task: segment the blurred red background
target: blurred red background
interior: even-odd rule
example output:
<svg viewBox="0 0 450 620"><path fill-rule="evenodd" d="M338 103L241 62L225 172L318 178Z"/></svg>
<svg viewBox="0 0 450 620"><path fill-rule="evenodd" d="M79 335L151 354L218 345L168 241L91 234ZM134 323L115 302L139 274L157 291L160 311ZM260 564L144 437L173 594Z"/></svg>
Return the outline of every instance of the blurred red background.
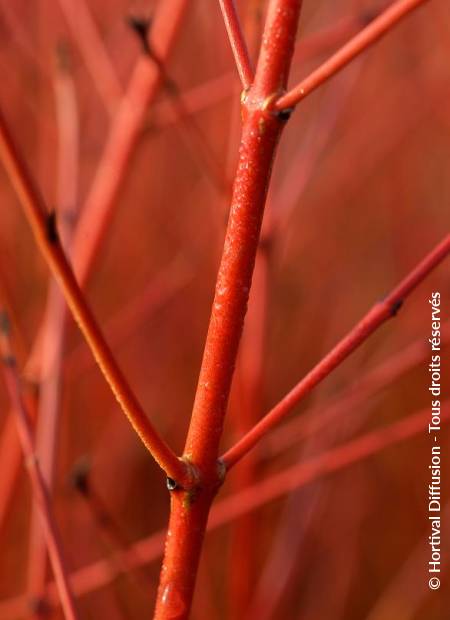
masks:
<svg viewBox="0 0 450 620"><path fill-rule="evenodd" d="M449 6L441 1L426 4L299 106L284 133L274 171L264 230L273 233L257 268L223 444L227 448L300 379L338 341L376 300L388 292L444 235L450 224ZM114 216L96 256L85 293L127 377L157 428L177 451L182 450L195 390L220 253L239 138L239 87L218 6L204 0L190 4L165 69L171 81L161 87L147 114L115 202ZM448 579L437 592L428 591L428 496L430 443L426 426L414 436L274 500L246 517L214 529L207 536L192 617L324 620L445 620L450 606ZM129 15L151 17L157 3L90 0L87 5L111 70L110 77L83 56L84 21L71 28L59 2L13 0L0 6L1 105L48 205L58 210L68 193L80 212L96 174L116 109L142 48L127 21ZM82 618L141 618L150 616L157 586L160 557L136 569L120 563L120 551L166 526L169 499L162 476L120 411L73 323L69 320L62 354L63 368L53 501L70 565L74 571L105 557L121 567L117 576L79 596ZM334 403L342 401L350 386L363 390L365 376L387 363L385 376L357 402L350 402L320 429L277 446L275 435L262 443L251 459L238 465L221 491L221 497L368 432L429 407L428 374L431 291L441 291L443 320L450 310L449 265L443 264L412 294L397 317L384 326L293 412L292 419L309 413L318 418ZM20 368L24 367L45 312L50 279L4 171L0 172L0 264L2 295L9 307ZM0 618L29 617L21 597L29 589L31 498L26 474L21 469L0 528ZM304 4L291 81L295 83L362 27L377 3L347 0ZM103 519L70 483L75 465L88 465L90 486L103 503ZM264 1L238 3L250 42L255 40ZM9 402L3 383L0 387L0 422L5 433ZM26 390L39 394L39 363L25 379ZM443 350L443 402L449 390L448 347ZM63 161L72 148L73 177L63 178ZM448 550L449 533L444 521L442 548ZM445 461L448 432L443 426L441 440ZM8 447L3 444L0 459L7 465ZM60 618L58 609L41 617Z"/></svg>

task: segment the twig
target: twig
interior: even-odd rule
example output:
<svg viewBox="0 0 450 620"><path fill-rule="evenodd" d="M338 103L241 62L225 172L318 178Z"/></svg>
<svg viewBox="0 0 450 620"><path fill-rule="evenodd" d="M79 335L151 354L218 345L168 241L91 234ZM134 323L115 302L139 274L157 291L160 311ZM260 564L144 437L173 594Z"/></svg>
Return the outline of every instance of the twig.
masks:
<svg viewBox="0 0 450 620"><path fill-rule="evenodd" d="M240 440L222 456L222 461L228 470L242 458L281 420L318 384L338 366L378 328L386 321L396 315L405 299L420 283L450 252L450 235L448 235L414 268L384 300L374 305L360 321L291 391L254 427Z"/></svg>
<svg viewBox="0 0 450 620"><path fill-rule="evenodd" d="M59 535L51 506L47 487L34 451L31 425L25 407L17 374L16 363L10 343L8 318L5 312L0 308L0 349L2 357L4 378L15 416L17 429L32 487L34 500L39 509L50 559L65 618L69 620L77 620L78 616L75 607L74 598L69 583Z"/></svg>
<svg viewBox="0 0 450 620"><path fill-rule="evenodd" d="M244 38L239 20L233 0L219 0L219 2L228 36L231 46L235 62L244 91L249 89L253 81L253 73L247 48Z"/></svg>
<svg viewBox="0 0 450 620"><path fill-rule="evenodd" d="M92 265L116 207L116 200L126 175L150 105L154 100L162 84L160 70L143 54L136 65L112 126L93 182L84 204L74 237L73 247L75 271L80 282L85 284L91 271ZM163 62L167 61L188 6L188 0L166 0L159 4L154 17L150 40L151 48Z"/></svg>
<svg viewBox="0 0 450 620"><path fill-rule="evenodd" d="M46 208L10 135L3 117L0 111L0 156L12 182L31 227L39 248L50 269L61 287L67 303L87 342L99 366L121 407L144 444L167 475L188 484L188 468L173 452L162 439L151 424L121 371L98 326L76 280L59 242L57 232L54 227L54 222L46 216Z"/></svg>
<svg viewBox="0 0 450 620"><path fill-rule="evenodd" d="M308 409L304 414L295 417L276 429L266 437L265 446L265 455L271 457L286 450L327 426L340 416L359 411L359 407L372 396L381 391L412 369L430 353L425 340L421 338L404 349L394 354L385 361L374 368L369 370L330 401ZM442 345L450 341L450 322L442 326Z"/></svg>
<svg viewBox="0 0 450 620"><path fill-rule="evenodd" d="M290 109L343 68L360 53L364 51L388 32L403 18L428 0L399 0L387 9L358 34L300 83L277 100L275 106L277 110Z"/></svg>

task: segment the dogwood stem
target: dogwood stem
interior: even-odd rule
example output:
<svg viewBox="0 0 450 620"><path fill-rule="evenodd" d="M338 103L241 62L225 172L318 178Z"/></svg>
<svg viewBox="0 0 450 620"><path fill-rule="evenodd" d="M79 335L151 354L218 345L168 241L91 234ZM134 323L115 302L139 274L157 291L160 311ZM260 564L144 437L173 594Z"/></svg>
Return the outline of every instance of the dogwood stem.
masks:
<svg viewBox="0 0 450 620"><path fill-rule="evenodd" d="M155 615L156 620L181 619L188 617L199 557L211 503L223 479L223 472L217 462L219 446L237 353L247 306L267 191L274 155L286 118L274 110L274 103L286 86L295 40L301 4L300 0L270 0L262 42L253 85L242 95L242 109L243 123L238 164L235 178L229 219L216 286L215 294L189 431L185 447L184 458L192 463L198 475L197 484L189 490L181 489L174 480L170 487L172 491L171 514Z"/></svg>

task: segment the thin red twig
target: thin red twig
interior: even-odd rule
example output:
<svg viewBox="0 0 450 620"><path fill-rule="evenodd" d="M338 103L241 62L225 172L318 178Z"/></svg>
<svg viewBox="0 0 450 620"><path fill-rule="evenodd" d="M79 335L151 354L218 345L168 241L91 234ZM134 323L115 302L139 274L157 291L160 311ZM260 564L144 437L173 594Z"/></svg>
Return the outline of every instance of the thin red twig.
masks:
<svg viewBox="0 0 450 620"><path fill-rule="evenodd" d="M84 286L92 268L98 249L104 237L115 207L117 195L120 189L150 105L154 100L161 84L161 76L156 66L146 57L141 57L136 64L129 83L112 125L106 145L91 188L86 199L76 230L73 249L75 268L80 285ZM159 4L155 13L151 35L151 47L163 62L167 59L173 47L188 5L188 0L168 0ZM41 349L43 343L41 326L30 355L24 372L25 376L35 379L39 376ZM0 499L0 526L12 495L13 482L17 476L17 465L9 480L11 484L6 485ZM14 464L18 465L19 448L14 434L10 434L16 447Z"/></svg>
<svg viewBox="0 0 450 620"><path fill-rule="evenodd" d="M51 506L48 490L37 459L34 452L32 430L30 422L21 393L20 383L17 375L16 362L11 347L9 334L8 317L0 307L0 349L2 357L4 378L15 417L18 434L32 487L34 500L40 512L41 520L57 589L66 620L77 620L78 616L75 606L73 594L70 586L66 567L59 535Z"/></svg>
<svg viewBox="0 0 450 620"><path fill-rule="evenodd" d="M223 520L227 521L256 508L320 477L340 469L378 452L388 446L407 439L427 428L430 417L430 410L426 408L390 425L370 432L321 454L305 462L299 463L269 477L248 489L223 500L214 512L214 522ZM442 402L441 419L442 423L448 423L450 416L450 401Z"/></svg>
<svg viewBox="0 0 450 620"><path fill-rule="evenodd" d="M0 155L29 222L39 248L43 256L62 289L67 303L115 397L137 433L149 451L167 475L187 482L189 478L186 465L177 457L155 430L142 408L119 367L100 330L74 276L73 272L61 247L53 218L46 215L47 210L10 135L3 117L0 112Z"/></svg>
<svg viewBox="0 0 450 620"><path fill-rule="evenodd" d="M135 67L111 128L95 177L84 204L75 234L73 247L75 271L80 282L85 284L90 273L92 265L105 234L117 203L117 197L120 191L151 104L154 100L162 84L160 69L147 55L142 54ZM159 4L154 16L150 36L150 48L161 61L165 63L173 47L190 0L166 0Z"/></svg>
<svg viewBox="0 0 450 620"><path fill-rule="evenodd" d="M395 316L404 300L420 283L450 252L450 235L447 235L399 284L384 300L375 304L352 330L256 425L240 440L221 457L226 469L230 468L244 456L318 384L338 366L378 328L386 321Z"/></svg>
<svg viewBox="0 0 450 620"><path fill-rule="evenodd" d="M104 332L112 346L117 348L131 336L136 335L144 322L151 323L159 312L188 285L194 276L189 266L184 264L180 257L176 257L150 280L144 289L131 299L108 319L104 322ZM91 368L95 362L82 341L65 355L64 364L68 379L72 381L81 374Z"/></svg>
<svg viewBox="0 0 450 620"><path fill-rule="evenodd" d="M367 23L367 12L360 12L354 15L349 15L322 29L305 36L297 45L294 52L293 62L300 62L304 63L344 42L350 36ZM181 93L186 113L192 115L205 109L232 95L232 89L234 82L234 72L227 72ZM160 129L179 121L179 116L174 109L172 102L166 98L154 106L156 118L153 127ZM374 13L369 10L370 14Z"/></svg>
<svg viewBox="0 0 450 620"><path fill-rule="evenodd" d="M354 412L359 412L359 407L372 396L381 391L419 364L429 353L429 349L422 337L407 347L394 354L384 362L367 372L330 401L308 409L304 414L295 417L276 429L266 437L265 445L267 451L265 456L273 456L286 450L327 426L339 417ZM442 327L442 346L450 340L450 322Z"/></svg>
<svg viewBox="0 0 450 620"><path fill-rule="evenodd" d="M235 6L233 0L219 0L220 7L222 12L224 21L236 65L242 85L245 90L249 89L253 81L253 72L250 61L249 55Z"/></svg>
<svg viewBox="0 0 450 620"><path fill-rule="evenodd" d="M289 109L296 105L309 94L343 68L359 54L377 41L407 15L427 1L428 0L399 0L387 9L365 28L326 61L295 87L277 100L275 106L278 110Z"/></svg>

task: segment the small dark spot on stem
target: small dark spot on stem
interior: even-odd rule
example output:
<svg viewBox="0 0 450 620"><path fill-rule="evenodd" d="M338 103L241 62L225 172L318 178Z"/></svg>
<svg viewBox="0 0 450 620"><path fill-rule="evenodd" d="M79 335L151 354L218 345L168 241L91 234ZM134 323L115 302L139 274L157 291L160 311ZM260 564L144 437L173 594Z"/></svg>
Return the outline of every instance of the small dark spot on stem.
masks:
<svg viewBox="0 0 450 620"><path fill-rule="evenodd" d="M166 485L169 491L173 491L179 488L179 486L176 480L172 479L174 478L167 477L166 480Z"/></svg>
<svg viewBox="0 0 450 620"><path fill-rule="evenodd" d="M403 299L399 299L392 304L390 308L390 313L392 317L395 317L402 306L403 304Z"/></svg>
<svg viewBox="0 0 450 620"><path fill-rule="evenodd" d="M54 244L58 242L58 236L56 216L56 211L53 210L48 213L46 222L47 232L47 238L50 243Z"/></svg>
<svg viewBox="0 0 450 620"><path fill-rule="evenodd" d="M277 118L284 122L286 122L290 117L293 111L293 108L286 108L276 112L276 114Z"/></svg>
<svg viewBox="0 0 450 620"><path fill-rule="evenodd" d="M141 44L143 52L148 55L153 56L150 46L149 41L149 33L152 21L151 18L147 18L140 16L133 15L129 15L126 20L128 25L134 32L138 38Z"/></svg>

